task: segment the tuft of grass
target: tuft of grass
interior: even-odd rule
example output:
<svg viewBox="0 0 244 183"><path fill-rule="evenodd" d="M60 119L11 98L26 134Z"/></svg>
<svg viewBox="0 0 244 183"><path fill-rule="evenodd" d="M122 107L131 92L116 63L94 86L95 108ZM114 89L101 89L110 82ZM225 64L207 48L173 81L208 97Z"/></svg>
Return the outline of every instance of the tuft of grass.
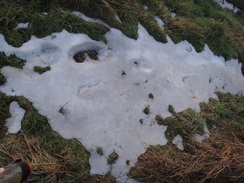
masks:
<svg viewBox="0 0 244 183"><path fill-rule="evenodd" d="M110 165L116 162L116 161L119 157L119 155L115 152L114 152L110 154L107 160L108 164L110 164Z"/></svg>
<svg viewBox="0 0 244 183"><path fill-rule="evenodd" d="M52 69L51 68L50 66L45 67L35 66L34 69L34 71L40 74L44 74L43 73L48 71Z"/></svg>
<svg viewBox="0 0 244 183"><path fill-rule="evenodd" d="M192 135L196 133L203 134L204 132L204 119L198 113L191 109L188 109L186 110L178 113L174 112L173 115L175 117L171 117L165 118L165 119L158 115L155 118L159 125L167 125L167 129L165 133L167 138L167 139L172 140L177 134L181 135L183 139L187 138L190 136L194 136Z"/></svg>
<svg viewBox="0 0 244 183"><path fill-rule="evenodd" d="M96 152L101 155L103 155L103 149L101 147L97 147Z"/></svg>
<svg viewBox="0 0 244 183"><path fill-rule="evenodd" d="M7 56L2 52L0 52L0 68L4 67L5 66L10 66L22 69L25 64L26 61L22 60L23 59L18 58L14 55Z"/></svg>
<svg viewBox="0 0 244 183"><path fill-rule="evenodd" d="M244 97L242 96L226 94L218 92L217 95L220 100L210 99L208 103L200 103L201 110L200 114L190 109L177 113L170 107L174 117L166 118L165 119L160 116L156 116L156 121L160 124L168 125L165 133L169 141L168 145L162 146L153 146L148 149L146 153L142 155L138 158L139 160L129 173L129 177L133 178L140 182L170 182L229 182L234 183L243 181L243 170L244 158L243 154L244 146L244 133ZM195 141L193 138L193 133L203 133L203 121L205 121L210 132L210 137L201 143ZM171 144L172 140L179 133L183 138L184 152L180 151L175 145Z"/></svg>
<svg viewBox="0 0 244 183"><path fill-rule="evenodd" d="M150 109L148 105L147 107L144 107L146 108L142 111L147 115L151 114L150 113Z"/></svg>
<svg viewBox="0 0 244 183"><path fill-rule="evenodd" d="M242 151L244 147L242 143L235 141L231 141L227 138L222 139L222 137L217 134L212 134L209 140L204 143L198 143L190 139L187 143L191 145L191 152L185 153L178 150L172 145L150 147L145 154L142 155L138 158L139 160L133 168L129 172L128 176L135 179L140 182L144 183L149 182L160 182L164 183L185 182L193 183L196 182L227 182L234 183L243 181L243 167L244 159Z"/></svg>

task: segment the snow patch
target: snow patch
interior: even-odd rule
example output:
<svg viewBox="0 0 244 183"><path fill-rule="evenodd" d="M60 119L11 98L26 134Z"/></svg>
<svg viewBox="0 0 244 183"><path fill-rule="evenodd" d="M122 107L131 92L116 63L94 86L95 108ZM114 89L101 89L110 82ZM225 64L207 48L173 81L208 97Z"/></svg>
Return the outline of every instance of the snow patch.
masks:
<svg viewBox="0 0 244 183"><path fill-rule="evenodd" d="M15 101L10 104L10 111L9 109L11 116L11 117L6 119L6 125L8 128L8 133L12 134L15 133L19 132L21 129L21 122L24 116L25 112L25 110L21 108L17 102Z"/></svg>
<svg viewBox="0 0 244 183"><path fill-rule="evenodd" d="M115 17L118 22L122 23L122 22L118 16L119 15L115 15Z"/></svg>
<svg viewBox="0 0 244 183"><path fill-rule="evenodd" d="M163 29L164 23L162 20L163 19L158 18L160 17L155 16L154 18L157 22L159 26L159 27Z"/></svg>
<svg viewBox="0 0 244 183"><path fill-rule="evenodd" d="M207 139L208 137L209 139L210 133L208 129L205 120L203 124L204 126L204 130L205 134L201 135L196 133L195 135L194 133L194 138L197 142L201 142Z"/></svg>
<svg viewBox="0 0 244 183"><path fill-rule="evenodd" d="M237 12L241 10L239 9L232 4L227 2L226 0L214 0L215 2L219 4L222 8L227 8L232 10L236 13Z"/></svg>
<svg viewBox="0 0 244 183"><path fill-rule="evenodd" d="M183 139L180 135L176 135L172 141L172 144L175 144L177 148L181 150L182 152L184 149L183 143Z"/></svg>
<svg viewBox="0 0 244 183"><path fill-rule="evenodd" d="M49 15L48 14L48 12L42 12L41 14L45 16Z"/></svg>
<svg viewBox="0 0 244 183"><path fill-rule="evenodd" d="M26 23L20 23L13 29L16 30L20 29L24 29L28 28L29 24L28 22Z"/></svg>
<svg viewBox="0 0 244 183"><path fill-rule="evenodd" d="M144 5L143 6L144 10L147 10L148 8L148 6Z"/></svg>

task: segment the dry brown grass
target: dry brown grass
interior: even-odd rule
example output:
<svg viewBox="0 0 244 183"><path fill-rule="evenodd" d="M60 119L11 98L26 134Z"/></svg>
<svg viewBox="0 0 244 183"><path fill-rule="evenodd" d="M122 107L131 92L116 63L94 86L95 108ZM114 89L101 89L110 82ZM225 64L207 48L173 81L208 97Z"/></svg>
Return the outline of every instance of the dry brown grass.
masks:
<svg viewBox="0 0 244 183"><path fill-rule="evenodd" d="M46 150L42 148L38 142L37 138L33 137L29 137L23 134L20 134L16 135L8 135L3 139L3 143L1 144L0 145L0 152L5 155L8 159L13 161L20 158L31 165L33 168L33 172L35 172L35 174L44 174L42 173L49 174L51 180L56 180L56 175L62 173L64 165L60 164L59 163L58 159L55 158L49 154Z"/></svg>
<svg viewBox="0 0 244 183"><path fill-rule="evenodd" d="M84 178L82 182L95 183L102 183L115 182L115 178L110 175L101 176L99 175L89 176L89 170L85 167L81 168L80 166L77 166L78 169L73 172L70 170L70 166L76 167L75 163L76 161L78 165L81 160L76 157L75 153L66 149L67 148L60 149L60 153L56 154L52 154L41 147L39 143L37 138L33 136L28 136L22 133L18 133L20 134L7 135L1 140L3 140L0 146L0 155L4 155L10 164L10 162L20 158L25 162L31 165L33 169L33 172L27 182L35 182L42 183L46 182L55 183L67 183L80 182L79 176ZM67 179L67 177L71 177L73 173L77 173L76 175L77 179ZM7 165L0 162L0 167Z"/></svg>
<svg viewBox="0 0 244 183"><path fill-rule="evenodd" d="M165 147L151 147L145 154L141 155L138 162L130 172L130 176L135 178L141 182L152 182L169 183L182 182L186 183L218 182L244 182L244 144L238 138L224 138L216 133L212 133L210 138L202 143L198 143L192 139L187 139L184 152L179 151L172 145L168 145Z"/></svg>

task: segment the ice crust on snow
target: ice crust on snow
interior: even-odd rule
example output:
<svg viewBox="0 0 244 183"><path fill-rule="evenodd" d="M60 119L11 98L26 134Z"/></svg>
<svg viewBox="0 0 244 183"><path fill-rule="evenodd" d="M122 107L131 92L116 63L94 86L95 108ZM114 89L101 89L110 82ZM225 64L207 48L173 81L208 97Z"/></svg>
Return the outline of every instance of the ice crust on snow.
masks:
<svg viewBox="0 0 244 183"><path fill-rule="evenodd" d="M232 10L236 13L238 11L239 11L241 10L233 5L234 4L229 3L225 0L214 0L215 2L219 4L222 8L227 8Z"/></svg>
<svg viewBox="0 0 244 183"><path fill-rule="evenodd" d="M15 101L13 101L10 105L10 111L11 117L6 119L6 125L8 128L8 133L10 133L10 134L19 132L21 129L21 122L24 116L25 112L25 110L21 108L17 102Z"/></svg>
<svg viewBox="0 0 244 183"><path fill-rule="evenodd" d="M47 117L49 122L53 129L65 138L77 138L91 154L89 161L91 167L90 174L105 174L110 171L113 176L117 178L118 182L130 182L134 180L128 180L126 175L131 167L137 162L138 156L145 152L149 145L164 145L168 142L164 134L167 127L156 123L155 116L160 115L164 117L169 117L168 106L173 105L176 111L181 111L190 107L198 111L200 110L199 102L207 102L210 97L216 98L215 91L229 92L233 94L244 94L244 79L241 72L241 64L236 60L225 62L224 58L215 56L206 44L204 51L199 54L186 40L176 45L168 38L168 44L160 43L150 36L144 27L139 24L138 29L139 36L137 40L131 39L122 34L119 30L111 28L105 36L108 41L107 45L102 42L91 40L87 35L69 33L64 30L41 39L33 37L20 48L15 48L7 44L2 35L0 35L0 50L7 55L13 54L27 61L23 69L17 69L9 66L1 68L1 72L7 79L6 85L0 86L0 91L10 95L24 96L30 100L39 113ZM72 56L77 52L92 49L98 52L98 61L87 57L83 63L76 63ZM50 66L51 70L40 75L33 70L34 66ZM114 150L119 156L118 160L112 165L108 165L107 158ZM97 147L102 147L104 155L100 155L96 151ZM147 116L143 111L149 105L150 112ZM148 97L151 92L155 98L152 99ZM130 165L125 164L130 159ZM139 120L143 120L142 125Z"/></svg>

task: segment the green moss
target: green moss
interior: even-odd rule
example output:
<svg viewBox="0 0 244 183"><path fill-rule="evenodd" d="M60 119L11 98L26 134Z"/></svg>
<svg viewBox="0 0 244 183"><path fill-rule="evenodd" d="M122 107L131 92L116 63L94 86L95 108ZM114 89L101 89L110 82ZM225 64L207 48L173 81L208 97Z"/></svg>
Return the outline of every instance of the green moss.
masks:
<svg viewBox="0 0 244 183"><path fill-rule="evenodd" d="M103 155L103 149L101 147L97 147L96 152L101 155Z"/></svg>
<svg viewBox="0 0 244 183"><path fill-rule="evenodd" d="M147 115L151 114L150 113L150 109L148 105L147 107L144 107L146 108L142 111Z"/></svg>
<svg viewBox="0 0 244 183"><path fill-rule="evenodd" d="M9 57L7 56L2 52L0 52L0 68L4 67L5 66L10 66L18 68L23 68L24 64L25 66L25 61L16 57L15 55L10 55Z"/></svg>
<svg viewBox="0 0 244 183"><path fill-rule="evenodd" d="M49 66L45 67L35 66L34 69L34 71L40 73L38 74L42 74L47 71L51 70L51 67Z"/></svg>

